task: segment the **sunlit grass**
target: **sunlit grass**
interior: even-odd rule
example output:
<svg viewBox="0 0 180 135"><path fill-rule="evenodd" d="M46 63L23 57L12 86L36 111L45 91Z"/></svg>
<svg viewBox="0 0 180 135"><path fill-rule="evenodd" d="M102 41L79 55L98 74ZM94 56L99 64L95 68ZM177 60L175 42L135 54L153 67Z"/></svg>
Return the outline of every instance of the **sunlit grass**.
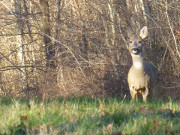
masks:
<svg viewBox="0 0 180 135"><path fill-rule="evenodd" d="M128 134L139 135L150 134L155 135L164 134L180 134L180 103L177 101L171 101L173 100L165 101L160 100L158 101L149 101L146 103L139 101L134 103L129 99L124 100L116 98L94 99L83 97L84 98L54 99L50 99L43 101L35 99L26 99L4 98L0 98L0 134L48 134L87 135L95 135L112 134L117 133L126 135Z"/></svg>

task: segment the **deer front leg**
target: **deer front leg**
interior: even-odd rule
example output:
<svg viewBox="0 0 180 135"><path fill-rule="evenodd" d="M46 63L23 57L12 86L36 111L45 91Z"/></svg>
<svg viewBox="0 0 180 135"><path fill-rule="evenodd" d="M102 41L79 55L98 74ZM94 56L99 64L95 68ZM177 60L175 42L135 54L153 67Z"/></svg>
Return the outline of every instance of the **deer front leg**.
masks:
<svg viewBox="0 0 180 135"><path fill-rule="evenodd" d="M135 96L137 101L137 91L132 87L134 86L130 87L130 94L132 98L133 102L135 98Z"/></svg>
<svg viewBox="0 0 180 135"><path fill-rule="evenodd" d="M145 88L145 90L142 94L143 100L145 103L149 92L148 88Z"/></svg>

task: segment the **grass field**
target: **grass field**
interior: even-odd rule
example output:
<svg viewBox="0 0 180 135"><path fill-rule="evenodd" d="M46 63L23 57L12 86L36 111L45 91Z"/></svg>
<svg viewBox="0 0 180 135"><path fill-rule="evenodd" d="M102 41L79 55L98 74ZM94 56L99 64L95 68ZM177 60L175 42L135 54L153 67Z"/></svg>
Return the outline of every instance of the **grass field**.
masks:
<svg viewBox="0 0 180 135"><path fill-rule="evenodd" d="M64 135L107 135L150 135L180 135L180 102L171 100L165 101L149 101L146 103L139 101L133 104L130 99L120 99L116 98L96 99L87 98L82 98L56 99L50 99L43 101L35 99L26 99L4 98L0 98L0 135L7 134L17 135L30 134L34 135L38 134L45 135L57 135L55 134Z"/></svg>

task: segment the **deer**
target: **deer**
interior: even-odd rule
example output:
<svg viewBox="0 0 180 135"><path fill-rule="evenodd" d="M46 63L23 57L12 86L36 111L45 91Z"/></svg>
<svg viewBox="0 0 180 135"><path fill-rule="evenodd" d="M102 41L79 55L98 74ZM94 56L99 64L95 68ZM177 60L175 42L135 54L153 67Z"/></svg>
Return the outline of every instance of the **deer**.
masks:
<svg viewBox="0 0 180 135"><path fill-rule="evenodd" d="M129 88L132 101L136 100L134 99L138 100L138 95L142 95L143 101L146 102L148 96L153 98L157 96L157 71L155 67L151 64L149 62L145 62L144 60L143 53L142 49L143 49L142 41L148 34L148 30L147 26L145 26L140 30L141 31L137 34L132 31L132 29L128 28L127 33L130 40L129 39L128 49L131 55L132 59L132 63L133 63L130 69L129 70L127 79L128 81Z"/></svg>

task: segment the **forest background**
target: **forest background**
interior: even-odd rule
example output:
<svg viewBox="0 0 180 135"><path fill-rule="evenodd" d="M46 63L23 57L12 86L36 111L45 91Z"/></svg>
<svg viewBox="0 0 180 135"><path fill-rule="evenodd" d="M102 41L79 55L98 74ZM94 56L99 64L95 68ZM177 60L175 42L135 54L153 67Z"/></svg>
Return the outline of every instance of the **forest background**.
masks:
<svg viewBox="0 0 180 135"><path fill-rule="evenodd" d="M27 97L46 97L89 96L122 96L129 95L127 81L127 74L132 62L131 57L127 49L128 40L127 33L127 27L131 27L134 31L138 32L144 25L148 26L149 35L143 43L145 59L154 65L159 73L159 82L158 87L159 95L164 98L170 97L176 99L180 99L180 5L180 0L1 0L0 3L0 95L6 96Z"/></svg>

